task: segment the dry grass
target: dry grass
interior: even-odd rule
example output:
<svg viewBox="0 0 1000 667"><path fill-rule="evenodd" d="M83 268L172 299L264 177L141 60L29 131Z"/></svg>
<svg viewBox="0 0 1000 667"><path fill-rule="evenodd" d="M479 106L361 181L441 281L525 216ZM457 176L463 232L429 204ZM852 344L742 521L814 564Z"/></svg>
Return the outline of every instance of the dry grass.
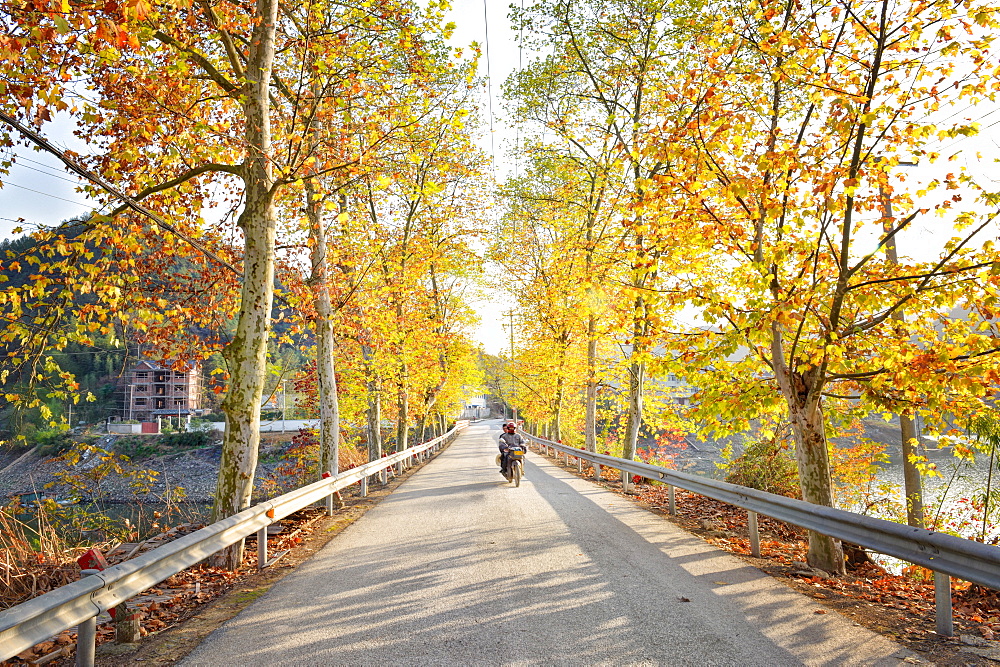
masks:
<svg viewBox="0 0 1000 667"><path fill-rule="evenodd" d="M14 507L0 508L0 609L5 609L78 579L80 569L74 560L86 549L71 546L46 519L44 512L39 512L39 525L37 531L32 529L15 517Z"/></svg>

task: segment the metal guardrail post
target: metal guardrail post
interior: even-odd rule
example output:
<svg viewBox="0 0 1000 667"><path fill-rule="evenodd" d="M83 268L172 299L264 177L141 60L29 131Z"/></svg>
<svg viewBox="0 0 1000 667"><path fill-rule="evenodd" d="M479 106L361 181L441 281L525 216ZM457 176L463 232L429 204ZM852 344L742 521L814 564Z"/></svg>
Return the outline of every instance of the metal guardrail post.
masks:
<svg viewBox="0 0 1000 667"><path fill-rule="evenodd" d="M582 474L583 470L583 459L579 457L576 457L577 462L578 474Z"/></svg>
<svg viewBox="0 0 1000 667"><path fill-rule="evenodd" d="M79 623L77 630L77 647L75 664L79 667L94 667L96 658L97 617L96 615ZM81 578L98 574L101 570L93 569L85 569L81 571Z"/></svg>
<svg viewBox="0 0 1000 667"><path fill-rule="evenodd" d="M326 512L328 517L332 517L334 514L334 495L332 492L330 495L326 496L325 501Z"/></svg>
<svg viewBox="0 0 1000 667"><path fill-rule="evenodd" d="M675 486L668 484L668 510L670 515L676 515Z"/></svg>
<svg viewBox="0 0 1000 667"><path fill-rule="evenodd" d="M954 635L952 602L951 591L951 578L949 575L935 571L934 575L935 597L936 629L937 634L941 636L950 637Z"/></svg>
<svg viewBox="0 0 1000 667"><path fill-rule="evenodd" d="M368 493L368 477L364 477L361 481L360 486L360 497L367 497Z"/></svg>
<svg viewBox="0 0 1000 667"><path fill-rule="evenodd" d="M258 569L264 569L266 565L268 558L267 554L268 550L267 544L268 532L268 526L265 525L257 530L257 543Z"/></svg>
<svg viewBox="0 0 1000 667"><path fill-rule="evenodd" d="M594 463L595 476L595 480L601 480L601 466L600 464Z"/></svg>
<svg viewBox="0 0 1000 667"><path fill-rule="evenodd" d="M758 520L757 513L752 511L748 511L748 526L751 554L753 557L760 557L760 538L758 526Z"/></svg>

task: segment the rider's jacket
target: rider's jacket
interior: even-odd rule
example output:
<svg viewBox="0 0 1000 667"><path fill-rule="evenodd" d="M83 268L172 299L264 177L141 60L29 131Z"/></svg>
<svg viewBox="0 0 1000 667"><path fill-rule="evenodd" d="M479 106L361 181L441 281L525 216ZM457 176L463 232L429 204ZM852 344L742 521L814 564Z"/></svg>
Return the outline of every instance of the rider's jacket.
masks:
<svg viewBox="0 0 1000 667"><path fill-rule="evenodd" d="M501 451L510 448L511 446L518 445L523 446L524 440L520 434L503 432L500 436L498 446Z"/></svg>

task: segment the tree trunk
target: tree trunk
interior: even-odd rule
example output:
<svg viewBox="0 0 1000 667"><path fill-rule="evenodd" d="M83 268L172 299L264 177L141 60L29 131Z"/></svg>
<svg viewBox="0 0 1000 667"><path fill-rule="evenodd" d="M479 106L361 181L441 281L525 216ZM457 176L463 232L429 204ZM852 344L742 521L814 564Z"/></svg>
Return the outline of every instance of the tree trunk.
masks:
<svg viewBox="0 0 1000 667"><path fill-rule="evenodd" d="M409 431L408 420L409 405L408 400L407 375L407 366L403 363L401 381L399 385L397 397L397 422L396 445L396 451L402 451L406 449L408 445L408 435Z"/></svg>
<svg viewBox="0 0 1000 667"><path fill-rule="evenodd" d="M641 361L635 360L629 365L629 399L626 430L623 445L623 459L632 460L635 455L642 418L643 388L644 383L645 363ZM623 486L627 491L628 483L624 480ZM636 354L634 346L632 356Z"/></svg>
<svg viewBox="0 0 1000 667"><path fill-rule="evenodd" d="M797 448L796 456L803 499L814 504L832 507L833 502L828 450L824 427L822 410L818 406L811 409L793 404L798 401L789 401ZM809 531L808 563L813 567L836 573L844 573L844 557L839 541L814 531Z"/></svg>
<svg viewBox="0 0 1000 667"><path fill-rule="evenodd" d="M915 459L918 442L914 420L905 411L899 413L902 463L904 480L904 494L906 501L907 521L908 525L923 528L925 524L922 490L922 481ZM895 234L891 233L896 224L892 212L891 197L886 183L887 173L882 173L879 179L879 190L884 219L883 230L886 234L885 244L887 259L893 266L899 266ZM900 308L892 313L891 319L901 325L905 324L905 312Z"/></svg>
<svg viewBox="0 0 1000 667"><path fill-rule="evenodd" d="M561 442L562 438L561 424L563 397L563 378L561 373L557 380L557 387L555 401L554 420L554 436L555 440Z"/></svg>
<svg viewBox="0 0 1000 667"><path fill-rule="evenodd" d="M918 438L914 420L906 414L899 413L904 480L904 492L906 500L907 516L908 525L921 528L925 527L925 521L922 491L922 480L914 458L917 454Z"/></svg>
<svg viewBox="0 0 1000 667"><path fill-rule="evenodd" d="M363 344L361 348L367 376L366 388L367 400L367 408L366 412L367 426L368 458L369 462L378 460L382 457L383 449L381 434L381 405L379 384L373 368L373 355L371 347Z"/></svg>
<svg viewBox="0 0 1000 667"><path fill-rule="evenodd" d="M833 507L832 484L821 397L822 386L814 382L814 378L790 370L785 360L780 326L776 323L772 323L772 358L776 379L789 407L789 416L796 442L796 456L800 487L803 500L818 505ZM809 530L808 563L813 567L835 573L843 573L845 569L843 552L839 540Z"/></svg>
<svg viewBox="0 0 1000 667"><path fill-rule="evenodd" d="M248 158L245 165L246 205L238 221L245 237L241 299L236 333L223 352L230 374L229 389L222 405L226 421L213 515L213 522L235 514L247 507L251 498L259 445L259 411L264 385L275 267L275 213L272 190L274 185L271 150L269 95L278 4L276 0L259 0L256 7L257 21L253 33L246 70L244 105ZM242 561L243 544L241 540L217 554L212 559L215 565L231 570L237 569Z"/></svg>
<svg viewBox="0 0 1000 667"><path fill-rule="evenodd" d="M319 473L329 472L335 475L339 473L339 402L337 392L334 355L335 343L332 316L333 311L329 288L326 235L321 212L321 203L313 182L309 181L306 187L307 202L306 209L310 227L310 236L313 242L311 261L312 270L309 282L313 288L316 317L314 324L317 347L317 378L320 421L319 428L320 455L319 460Z"/></svg>
<svg viewBox="0 0 1000 667"><path fill-rule="evenodd" d="M597 345L596 330L596 318L593 314L588 319L587 376L585 413L585 449L590 452L596 452L596 409L597 391L596 368Z"/></svg>
<svg viewBox="0 0 1000 667"><path fill-rule="evenodd" d="M646 350L645 337L648 332L646 300L640 295L635 298L632 347L630 355L631 361L629 368L629 385L627 421L622 457L628 460L634 460L643 414L643 405L644 379L646 364L643 357ZM642 277L636 280L637 284L643 285L649 275L648 271L642 270ZM628 492L630 485L623 473L623 491ZM641 248L641 240L637 243Z"/></svg>
<svg viewBox="0 0 1000 667"><path fill-rule="evenodd" d="M426 441L425 437L426 413L420 415L415 430L415 435L418 443L422 443Z"/></svg>

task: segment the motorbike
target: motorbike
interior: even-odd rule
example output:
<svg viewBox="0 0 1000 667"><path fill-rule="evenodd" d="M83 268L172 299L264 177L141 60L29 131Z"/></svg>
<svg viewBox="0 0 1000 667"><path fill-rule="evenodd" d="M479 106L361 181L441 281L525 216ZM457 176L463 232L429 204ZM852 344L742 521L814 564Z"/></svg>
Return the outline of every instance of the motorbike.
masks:
<svg viewBox="0 0 1000 667"><path fill-rule="evenodd" d="M523 463L526 450L524 446L518 445L513 445L508 450L508 471L506 477L509 482L513 482L516 488L520 486L520 482L524 475L523 468Z"/></svg>

